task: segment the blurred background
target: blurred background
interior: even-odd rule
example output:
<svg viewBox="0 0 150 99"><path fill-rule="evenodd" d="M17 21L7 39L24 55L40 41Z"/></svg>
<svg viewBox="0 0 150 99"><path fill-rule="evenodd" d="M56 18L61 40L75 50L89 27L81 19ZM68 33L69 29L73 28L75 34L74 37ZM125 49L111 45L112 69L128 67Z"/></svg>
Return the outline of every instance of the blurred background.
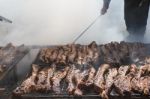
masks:
<svg viewBox="0 0 150 99"><path fill-rule="evenodd" d="M0 25L0 45L4 45L10 42L11 42L17 45L23 44L30 45L50 45L63 44L72 43L75 38L100 14L100 9L102 8L103 0L0 0L0 15L5 17L13 21L12 25L7 23L1 22ZM111 41L122 41L128 34L126 31L126 29L124 21L123 10L124 10L123 5L123 0L112 0L110 7L107 14L103 16L101 16L99 20L88 30L86 34L77 41L77 43L85 44L89 44L91 41L95 41L100 44L103 43L107 43ZM145 37L145 42L149 42L148 38L146 38ZM148 25L147 27L149 27L150 22L148 19ZM148 37L149 33L147 31L146 37ZM150 30L149 28L146 30L148 31Z"/></svg>

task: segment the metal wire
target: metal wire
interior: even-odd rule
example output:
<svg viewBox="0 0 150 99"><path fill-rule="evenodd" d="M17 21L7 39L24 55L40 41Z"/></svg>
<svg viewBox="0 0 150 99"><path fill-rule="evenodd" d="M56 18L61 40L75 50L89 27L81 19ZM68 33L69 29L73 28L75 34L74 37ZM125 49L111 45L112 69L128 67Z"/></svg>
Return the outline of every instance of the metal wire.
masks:
<svg viewBox="0 0 150 99"><path fill-rule="evenodd" d="M75 44L77 40L81 38L86 32L88 30L95 24L101 15L99 15L87 28L82 32L81 33L73 42L73 44Z"/></svg>

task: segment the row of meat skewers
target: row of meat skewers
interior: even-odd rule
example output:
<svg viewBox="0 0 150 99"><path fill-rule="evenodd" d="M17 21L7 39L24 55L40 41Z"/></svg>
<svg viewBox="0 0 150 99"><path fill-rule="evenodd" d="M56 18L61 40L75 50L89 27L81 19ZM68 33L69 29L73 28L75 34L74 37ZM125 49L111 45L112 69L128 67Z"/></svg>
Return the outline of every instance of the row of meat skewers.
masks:
<svg viewBox="0 0 150 99"><path fill-rule="evenodd" d="M109 96L113 89L113 92L114 90L116 94L123 96L124 95L131 95L133 92L138 93L145 95L149 95L150 87L150 64L147 64L143 66L137 67L137 66L133 64L130 66L122 66L118 68L116 67L111 66L108 64L102 64L97 71L93 66L89 66L89 67L83 70L79 69L77 69L75 65L71 66L67 66L62 69L57 69L55 65L53 65L40 69L40 67L36 65L32 65L32 72L31 76L26 79L21 85L14 90L14 94L16 95L20 95L35 92L47 92L51 93L52 92L56 94L63 94L65 90L69 95L76 95L81 96L86 94L90 91L95 93L99 95L104 99L108 99ZM65 89L62 88L61 83L67 83L67 88Z"/></svg>
<svg viewBox="0 0 150 99"><path fill-rule="evenodd" d="M39 56L41 61L45 63L49 63L64 64L64 65L69 64L74 64L83 65L92 64L92 65L96 63L98 64L103 63L114 64L119 66L120 65L128 63L134 63L142 61L142 59L144 59L146 52L146 50L144 44L140 43L130 43L122 42L120 43L114 42L102 45L97 45L96 42L92 42L92 43L88 45L72 44L61 46L56 47L52 48L48 48L42 49Z"/></svg>

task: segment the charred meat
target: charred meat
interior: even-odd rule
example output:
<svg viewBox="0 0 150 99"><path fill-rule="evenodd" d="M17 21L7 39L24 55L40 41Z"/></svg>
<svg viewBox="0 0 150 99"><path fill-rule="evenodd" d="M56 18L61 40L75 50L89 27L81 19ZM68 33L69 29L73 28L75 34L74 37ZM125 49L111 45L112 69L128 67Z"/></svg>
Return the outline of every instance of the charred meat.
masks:
<svg viewBox="0 0 150 99"><path fill-rule="evenodd" d="M20 95L24 94L29 93L35 90L36 82L36 78L39 70L39 66L38 65L34 65L33 63L32 68L32 75L24 81L23 82L20 86L15 89L13 93L16 95Z"/></svg>
<svg viewBox="0 0 150 99"><path fill-rule="evenodd" d="M104 76L105 74L108 70L110 66L111 65L105 64L104 64L100 66L98 70L94 79L94 87L96 91L97 92L102 96L103 96L102 93L105 89L105 80Z"/></svg>
<svg viewBox="0 0 150 99"><path fill-rule="evenodd" d="M65 78L68 72L69 68L70 67L66 67L66 68L60 71L61 70L54 72L54 74L52 78L51 77L52 85L52 89L56 94L60 94L61 93L60 82L63 81L61 80Z"/></svg>

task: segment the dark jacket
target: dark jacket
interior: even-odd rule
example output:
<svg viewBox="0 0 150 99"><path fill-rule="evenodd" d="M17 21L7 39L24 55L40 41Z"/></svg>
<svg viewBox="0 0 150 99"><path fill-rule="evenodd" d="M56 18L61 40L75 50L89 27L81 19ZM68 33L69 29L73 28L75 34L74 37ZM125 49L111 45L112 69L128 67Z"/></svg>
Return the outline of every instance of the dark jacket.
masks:
<svg viewBox="0 0 150 99"><path fill-rule="evenodd" d="M125 22L127 29L128 32L132 34L144 34L146 29L147 22L149 9L150 1L150 0L124 0L124 16ZM110 1L112 0L102 0L104 1L103 5L103 9L108 9L109 7Z"/></svg>
<svg viewBox="0 0 150 99"><path fill-rule="evenodd" d="M109 7L109 5L111 0L103 0L103 8L104 8L108 9Z"/></svg>

